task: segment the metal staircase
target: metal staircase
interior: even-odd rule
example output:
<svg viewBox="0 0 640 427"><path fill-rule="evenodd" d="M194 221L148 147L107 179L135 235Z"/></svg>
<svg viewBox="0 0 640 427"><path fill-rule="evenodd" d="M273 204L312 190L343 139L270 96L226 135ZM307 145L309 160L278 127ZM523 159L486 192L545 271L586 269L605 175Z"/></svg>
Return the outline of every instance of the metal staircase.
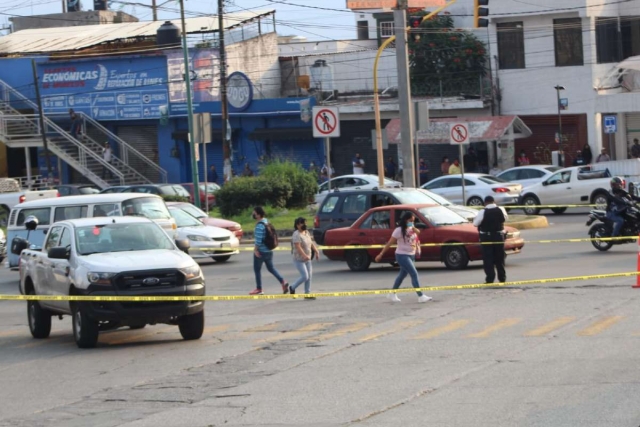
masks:
<svg viewBox="0 0 640 427"><path fill-rule="evenodd" d="M159 178L160 182L167 182L167 172L151 160L91 118L81 113L77 113L82 123L81 133L75 138L65 130L70 122L68 114L46 114L45 119L45 133L49 150L55 155L99 187L104 188L115 185L129 185L144 184L156 182L157 178L151 179L140 171ZM43 147L43 142L37 105L0 79L0 141L12 148ZM101 152L105 141L109 141L113 149L112 162L108 163L103 160ZM34 114L25 114L17 110L14 105L34 112ZM105 167L107 179L102 178Z"/></svg>

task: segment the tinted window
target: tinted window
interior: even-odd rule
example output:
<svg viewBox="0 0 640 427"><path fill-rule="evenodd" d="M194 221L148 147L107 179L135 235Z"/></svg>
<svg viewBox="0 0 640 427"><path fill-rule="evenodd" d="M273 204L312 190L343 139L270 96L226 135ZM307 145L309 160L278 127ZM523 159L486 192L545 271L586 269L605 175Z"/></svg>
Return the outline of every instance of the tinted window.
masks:
<svg viewBox="0 0 640 427"><path fill-rule="evenodd" d="M372 196L372 206L370 207L380 207L385 206L394 205L395 203L392 197L388 195L384 194L376 194Z"/></svg>
<svg viewBox="0 0 640 427"><path fill-rule="evenodd" d="M338 202L339 198L339 196L330 196L326 198L321 210L322 213L330 213L334 211Z"/></svg>
<svg viewBox="0 0 640 427"><path fill-rule="evenodd" d="M542 178L545 174L545 172L540 170L534 169L528 169L522 172L524 172L524 179L533 179Z"/></svg>
<svg viewBox="0 0 640 427"><path fill-rule="evenodd" d="M75 206L59 207L55 208L54 222L82 218L86 218L87 216L88 207L86 206Z"/></svg>
<svg viewBox="0 0 640 427"><path fill-rule="evenodd" d="M59 192L60 196L68 196L70 193L70 188L68 187L59 187L58 190L58 194Z"/></svg>
<svg viewBox="0 0 640 427"><path fill-rule="evenodd" d="M448 186L447 184L450 179L448 178L445 178L437 180L431 182L424 187L424 188L429 189L435 189L442 188Z"/></svg>
<svg viewBox="0 0 640 427"><path fill-rule="evenodd" d="M515 181L521 178L518 177L520 171L516 170L511 170L513 171L508 171L503 173L499 175L500 178L505 180L508 181Z"/></svg>
<svg viewBox="0 0 640 427"><path fill-rule="evenodd" d="M366 204L367 200L367 195L359 195L355 194L346 196L342 205L342 213L346 213L359 214L364 213L368 208Z"/></svg>
<svg viewBox="0 0 640 427"><path fill-rule="evenodd" d="M67 228L63 228L62 234L59 241L58 246L68 248L70 248L72 239L71 236L71 231Z"/></svg>
<svg viewBox="0 0 640 427"><path fill-rule="evenodd" d="M118 204L110 203L106 204L95 205L93 208L93 217L117 216L120 216L120 213Z"/></svg>
<svg viewBox="0 0 640 427"><path fill-rule="evenodd" d="M24 225L25 219L31 215L35 216L38 220L40 225L50 225L51 208L34 208L30 209L22 209L18 214L15 226L20 226Z"/></svg>
<svg viewBox="0 0 640 427"><path fill-rule="evenodd" d="M461 187L462 185L462 179L460 178L449 178L449 179L446 186L447 188L456 187Z"/></svg>
<svg viewBox="0 0 640 427"><path fill-rule="evenodd" d="M364 221L360 227L362 229L390 229L390 211L384 210L386 211L379 211L372 214Z"/></svg>
<svg viewBox="0 0 640 427"><path fill-rule="evenodd" d="M58 226L54 226L56 227L52 227L48 235L43 250L47 251L52 248L57 246L58 239L59 239L61 231L62 231L62 227Z"/></svg>

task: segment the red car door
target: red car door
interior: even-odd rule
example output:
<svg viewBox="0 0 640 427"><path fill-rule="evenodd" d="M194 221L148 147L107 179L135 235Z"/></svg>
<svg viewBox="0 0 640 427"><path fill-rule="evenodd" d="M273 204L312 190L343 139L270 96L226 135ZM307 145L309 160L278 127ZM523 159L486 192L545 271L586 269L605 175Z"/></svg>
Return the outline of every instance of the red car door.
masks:
<svg viewBox="0 0 640 427"><path fill-rule="evenodd" d="M419 237L421 245L427 243L433 243L434 235L434 228L416 209L401 210L395 210L395 222L397 225L405 212L410 211L415 217L414 225L420 230ZM431 246L421 246L421 254L419 258L416 255L416 260L421 260L425 261L430 260L439 259L439 251L437 247Z"/></svg>
<svg viewBox="0 0 640 427"><path fill-rule="evenodd" d="M391 210L389 209L372 211L360 224L355 237L359 244L366 245L385 245L391 236L393 230L391 227ZM379 254L382 248L370 248L368 251L369 255L373 258ZM389 255L390 250L385 256ZM390 256L394 256L392 252Z"/></svg>

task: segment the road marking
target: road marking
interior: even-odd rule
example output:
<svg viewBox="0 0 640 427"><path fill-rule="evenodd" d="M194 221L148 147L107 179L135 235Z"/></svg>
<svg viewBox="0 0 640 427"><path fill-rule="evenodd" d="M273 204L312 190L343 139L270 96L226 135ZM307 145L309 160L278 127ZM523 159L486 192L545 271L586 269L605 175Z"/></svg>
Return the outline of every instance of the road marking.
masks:
<svg viewBox="0 0 640 427"><path fill-rule="evenodd" d="M467 338L485 338L489 336L494 332L520 323L522 319L516 318L507 318L500 321L494 324L479 332L472 334L468 335Z"/></svg>
<svg viewBox="0 0 640 427"><path fill-rule="evenodd" d="M106 340L100 340L100 342L105 344L112 345L119 345L127 343L139 341L149 337L163 333L167 331L173 331L177 332L178 328L175 326L167 326L160 328L154 328L146 332L129 334L124 337L120 339Z"/></svg>
<svg viewBox="0 0 640 427"><path fill-rule="evenodd" d="M227 331L225 330L229 329L230 325L226 324L228 325L219 325L207 327L204 328L203 335L205 335L209 333Z"/></svg>
<svg viewBox="0 0 640 427"><path fill-rule="evenodd" d="M557 319L540 327L526 332L524 335L533 337L538 336L546 335L571 322L575 320L575 317L561 317Z"/></svg>
<svg viewBox="0 0 640 427"><path fill-rule="evenodd" d="M28 328L25 330L24 329L18 330L12 330L8 331L0 332L0 338L3 337L7 337L12 336L19 335L25 332L26 331L28 334Z"/></svg>
<svg viewBox="0 0 640 427"><path fill-rule="evenodd" d="M314 323L316 324L311 324L296 330L284 332L274 336L257 341L260 342L273 342L282 340L291 339L314 331L323 330L335 323Z"/></svg>
<svg viewBox="0 0 640 427"><path fill-rule="evenodd" d="M248 329L247 329L242 332L267 332L275 330L278 325L278 322L274 322L274 323L263 325Z"/></svg>
<svg viewBox="0 0 640 427"><path fill-rule="evenodd" d="M622 320L625 316L610 316L602 319L594 323L588 327L578 332L578 336L593 336L598 334L608 329L614 325Z"/></svg>
<svg viewBox="0 0 640 427"><path fill-rule="evenodd" d="M413 339L429 339L437 337L443 334L457 330L462 328L469 324L471 320L464 319L454 321L444 326L432 329L425 333L413 337Z"/></svg>
<svg viewBox="0 0 640 427"><path fill-rule="evenodd" d="M343 327L334 331L330 332L306 339L306 341L313 342L319 342L324 341L341 336L346 334L351 333L357 332L371 325L370 323L355 323Z"/></svg>
<svg viewBox="0 0 640 427"><path fill-rule="evenodd" d="M424 323L424 321L420 320L414 320L412 321L403 322L388 330L368 335L364 337L359 340L361 342L365 342L377 339L384 336L406 329L414 327Z"/></svg>

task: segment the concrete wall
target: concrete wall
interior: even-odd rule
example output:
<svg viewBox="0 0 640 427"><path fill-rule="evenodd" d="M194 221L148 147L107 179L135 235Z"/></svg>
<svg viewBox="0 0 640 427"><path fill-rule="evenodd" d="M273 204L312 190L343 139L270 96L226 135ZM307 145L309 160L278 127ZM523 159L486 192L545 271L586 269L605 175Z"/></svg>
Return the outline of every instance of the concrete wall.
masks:
<svg viewBox="0 0 640 427"><path fill-rule="evenodd" d="M254 85L254 99L276 98L280 96L280 67L278 57L277 33L270 33L265 35L234 44L227 48L228 70L228 74L237 71L242 72L248 76Z"/></svg>
<svg viewBox="0 0 640 427"><path fill-rule="evenodd" d="M30 29L68 27L88 25L96 25L120 23L131 22L138 22L138 18L123 12L105 11L82 11L80 12L74 12L44 15L40 15L10 18L12 25L12 32Z"/></svg>

